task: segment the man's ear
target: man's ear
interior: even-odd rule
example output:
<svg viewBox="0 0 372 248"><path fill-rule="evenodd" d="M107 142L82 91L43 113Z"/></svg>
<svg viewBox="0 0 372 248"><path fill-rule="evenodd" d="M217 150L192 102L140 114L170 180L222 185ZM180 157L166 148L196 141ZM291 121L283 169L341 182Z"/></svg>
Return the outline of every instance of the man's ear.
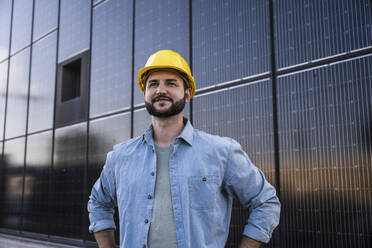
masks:
<svg viewBox="0 0 372 248"><path fill-rule="evenodd" d="M185 98L186 102L189 102L191 99L191 88L187 88L185 91Z"/></svg>

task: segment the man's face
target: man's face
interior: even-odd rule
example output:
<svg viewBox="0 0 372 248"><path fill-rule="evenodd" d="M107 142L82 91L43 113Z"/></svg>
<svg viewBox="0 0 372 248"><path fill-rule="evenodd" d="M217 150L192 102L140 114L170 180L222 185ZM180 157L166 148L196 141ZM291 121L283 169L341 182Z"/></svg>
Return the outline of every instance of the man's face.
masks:
<svg viewBox="0 0 372 248"><path fill-rule="evenodd" d="M164 118L179 114L184 108L186 102L189 102L191 93L191 89L184 89L184 83L182 78L176 73L168 71L157 71L151 73L146 81L145 94L144 98L147 110L152 115L158 117Z"/></svg>

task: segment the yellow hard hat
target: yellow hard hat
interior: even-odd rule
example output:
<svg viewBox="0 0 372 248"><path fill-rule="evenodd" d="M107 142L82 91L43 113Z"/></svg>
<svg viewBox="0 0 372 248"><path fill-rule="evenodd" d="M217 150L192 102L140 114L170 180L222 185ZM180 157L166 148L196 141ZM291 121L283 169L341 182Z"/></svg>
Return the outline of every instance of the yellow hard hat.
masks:
<svg viewBox="0 0 372 248"><path fill-rule="evenodd" d="M178 71L185 75L189 85L191 89L191 97L193 97L195 93L195 82L190 70L189 66L182 56L175 52L171 50L159 50L159 51L150 56L145 65L139 72L138 77L138 81L140 89L144 92L144 86L148 76L148 71L155 69L173 69Z"/></svg>

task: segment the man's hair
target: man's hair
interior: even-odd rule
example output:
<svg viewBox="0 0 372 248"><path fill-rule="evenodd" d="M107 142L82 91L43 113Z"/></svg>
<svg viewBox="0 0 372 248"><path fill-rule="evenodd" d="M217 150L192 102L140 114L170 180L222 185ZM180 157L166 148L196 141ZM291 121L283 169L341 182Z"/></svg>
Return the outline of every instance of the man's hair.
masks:
<svg viewBox="0 0 372 248"><path fill-rule="evenodd" d="M146 89L147 80L150 74L155 71L167 71L175 73L179 75L183 81L184 85L184 90L186 90L190 88L188 81L188 77L187 74L181 71L174 69L158 69L154 70L150 70L146 72L144 83L144 89Z"/></svg>

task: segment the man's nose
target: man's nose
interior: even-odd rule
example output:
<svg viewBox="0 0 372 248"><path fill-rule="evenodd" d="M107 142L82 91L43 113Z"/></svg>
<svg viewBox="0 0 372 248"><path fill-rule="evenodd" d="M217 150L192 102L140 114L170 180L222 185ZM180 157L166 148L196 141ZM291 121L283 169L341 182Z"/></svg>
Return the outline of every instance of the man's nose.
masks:
<svg viewBox="0 0 372 248"><path fill-rule="evenodd" d="M157 88L156 94L157 92L157 94L166 93L166 86L163 84L161 82Z"/></svg>

